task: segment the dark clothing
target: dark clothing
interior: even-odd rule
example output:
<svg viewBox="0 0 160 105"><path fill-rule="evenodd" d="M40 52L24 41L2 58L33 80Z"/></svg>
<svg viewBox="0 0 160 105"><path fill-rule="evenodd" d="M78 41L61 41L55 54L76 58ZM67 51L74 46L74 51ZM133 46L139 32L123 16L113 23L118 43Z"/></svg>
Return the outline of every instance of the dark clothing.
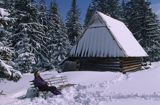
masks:
<svg viewBox="0 0 160 105"><path fill-rule="evenodd" d="M34 83L35 87L41 87L42 85L42 87L47 85L48 83L45 81L39 76L37 76L36 78L35 76Z"/></svg>
<svg viewBox="0 0 160 105"><path fill-rule="evenodd" d="M39 87L37 88L41 91L49 91L56 95L58 95L62 93L54 86L48 86L48 83L45 81L39 76L37 76L36 78L35 76L34 83L35 87Z"/></svg>
<svg viewBox="0 0 160 105"><path fill-rule="evenodd" d="M52 86L47 88L49 89L48 90L52 92L53 94L58 95L62 94L56 87Z"/></svg>

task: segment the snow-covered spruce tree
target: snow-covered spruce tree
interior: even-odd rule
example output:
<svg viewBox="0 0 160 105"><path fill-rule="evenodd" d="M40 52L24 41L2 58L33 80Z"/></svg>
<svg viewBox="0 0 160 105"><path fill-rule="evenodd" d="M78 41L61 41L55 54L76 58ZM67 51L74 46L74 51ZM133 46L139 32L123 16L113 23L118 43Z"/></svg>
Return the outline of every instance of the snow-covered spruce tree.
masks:
<svg viewBox="0 0 160 105"><path fill-rule="evenodd" d="M18 81L21 78L21 73L19 71L16 71L13 66L14 66L14 62L12 60L14 54L14 50L13 51L11 47L8 46L10 45L10 42L8 38L10 37L11 33L7 31L9 25L8 25L13 20L9 18L9 14L8 11L6 9L0 7L0 79L4 78L9 80ZM4 2L1 2L0 4L1 4L1 6L5 7L4 4L1 4L1 3L4 3Z"/></svg>
<svg viewBox="0 0 160 105"><path fill-rule="evenodd" d="M127 25L126 19L127 5L128 0L122 0L120 6L120 20L122 21Z"/></svg>
<svg viewBox="0 0 160 105"><path fill-rule="evenodd" d="M49 7L48 25L48 36L50 39L50 41L48 43L49 57L50 61L53 66L58 66L59 63L64 59L68 52L70 48L70 45L68 37L66 33L66 28L61 18L59 13L57 4L56 4L55 0L52 0L51 5L50 9Z"/></svg>
<svg viewBox="0 0 160 105"><path fill-rule="evenodd" d="M1 1L5 4L2 6L6 9L11 9L11 8L13 5L15 0L0 0Z"/></svg>
<svg viewBox="0 0 160 105"><path fill-rule="evenodd" d="M86 13L90 13L89 14L89 15L86 15L86 21L87 22L88 19L89 21L91 17L88 17L87 16L91 16L94 14L90 15L92 12L93 14L95 11L99 11L105 14L108 14L112 17L117 19L121 19L120 15L121 17L121 10L120 12L121 8L120 10L119 0L92 0L92 1L89 8L88 7L88 12ZM84 23L86 24L88 23L86 23Z"/></svg>
<svg viewBox="0 0 160 105"><path fill-rule="evenodd" d="M67 30L67 34L70 41L71 45L74 45L76 42L78 37L81 35L82 31L82 27L80 23L80 10L78 8L77 4L77 0L72 0L72 4L70 10L68 12L66 22L67 20L66 24Z"/></svg>
<svg viewBox="0 0 160 105"><path fill-rule="evenodd" d="M87 11L84 22L84 28L86 28L89 23L90 20L95 11L92 5L93 4L90 4L87 10Z"/></svg>
<svg viewBox="0 0 160 105"><path fill-rule="evenodd" d="M37 12L38 16L38 19L41 24L44 25L45 29L47 27L45 27L47 24L47 9L46 0L40 0L38 4L37 3L38 10L38 14Z"/></svg>
<svg viewBox="0 0 160 105"><path fill-rule="evenodd" d="M43 59L47 58L43 55L45 55L47 50L45 50L46 48L46 42L43 40L47 38L45 33L44 30L44 26L38 22L37 15L37 10L33 4L33 0L16 0L15 3L15 10L12 15L16 19L14 23L13 32L14 33L12 37L12 43L16 51L17 55L15 60L18 65L18 69L22 72L30 72L34 66L42 67L42 61L46 61Z"/></svg>
<svg viewBox="0 0 160 105"><path fill-rule="evenodd" d="M149 2L146 0L131 0L127 3L126 7L127 5L126 12L127 10L125 17L126 15L126 21L130 30L131 30L136 38L149 55L151 61L160 60L160 27L159 27L157 18L155 14L152 10L150 6L150 2Z"/></svg>
<svg viewBox="0 0 160 105"><path fill-rule="evenodd" d="M37 5L38 13L37 11L37 15L38 19L37 17L38 23L41 23L39 24L43 25L43 30L45 31L43 31L46 36L47 37L49 36L47 36L48 30L48 12L47 7L46 0L39 0L38 4ZM48 51L47 47L42 47L41 49L43 50L41 50L43 55L43 59L41 61L41 66L43 66L43 68L47 69L51 69L52 66L51 65L48 58L50 57L48 57L49 55L49 49ZM47 42L51 40L49 38L44 38L43 41L45 42L44 45L45 46L49 45L48 44ZM45 53L42 52L45 51Z"/></svg>

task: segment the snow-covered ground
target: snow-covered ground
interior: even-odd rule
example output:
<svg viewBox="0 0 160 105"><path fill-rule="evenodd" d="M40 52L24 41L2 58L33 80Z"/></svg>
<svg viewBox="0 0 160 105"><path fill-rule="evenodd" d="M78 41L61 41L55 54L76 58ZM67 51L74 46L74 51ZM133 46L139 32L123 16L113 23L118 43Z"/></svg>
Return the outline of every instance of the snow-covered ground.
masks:
<svg viewBox="0 0 160 105"><path fill-rule="evenodd" d="M27 74L23 75L22 79L16 83L12 82L4 81L0 83L0 90L4 90L5 95L1 95L0 98L0 105L160 105L160 62L157 62L152 64L152 68L147 70L140 71L127 73L128 74L123 74L119 72L98 72L84 71L68 72L57 74L59 73L51 72L47 72L41 73L42 77L47 78L54 76L60 75L64 75L68 77L69 82L77 84L76 86L68 88L66 88L62 91L63 95L57 96L51 96L46 99L39 97L31 99L30 98L20 99L18 97L22 96L26 93L27 89L31 86L29 81L33 80L33 75L31 74Z"/></svg>

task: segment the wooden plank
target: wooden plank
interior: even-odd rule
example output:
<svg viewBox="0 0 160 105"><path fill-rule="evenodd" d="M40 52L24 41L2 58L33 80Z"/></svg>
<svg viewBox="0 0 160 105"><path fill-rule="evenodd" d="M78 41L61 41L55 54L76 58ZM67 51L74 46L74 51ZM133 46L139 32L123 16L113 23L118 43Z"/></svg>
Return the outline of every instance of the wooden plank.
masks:
<svg viewBox="0 0 160 105"><path fill-rule="evenodd" d="M122 72L123 72L136 71L141 69L138 67L133 68L123 69L122 68Z"/></svg>
<svg viewBox="0 0 160 105"><path fill-rule="evenodd" d="M100 70L98 71L103 70L101 71L107 70L105 71L109 70L113 70L116 71L114 70L118 71L120 68L121 70L120 65L120 64L113 65L109 65L103 64L105 65L101 64L92 64L90 65L81 65L81 70Z"/></svg>
<svg viewBox="0 0 160 105"><path fill-rule="evenodd" d="M92 65L81 65L81 67L88 67L92 68L97 67L120 67L120 64L116 65L108 65L98 64L94 64Z"/></svg>
<svg viewBox="0 0 160 105"><path fill-rule="evenodd" d="M137 57L129 57L125 58L119 58L122 60L141 60L141 58Z"/></svg>
<svg viewBox="0 0 160 105"><path fill-rule="evenodd" d="M63 79L67 79L67 76L62 76L58 77L54 77L43 79L46 80L52 80Z"/></svg>
<svg viewBox="0 0 160 105"><path fill-rule="evenodd" d="M141 64L137 65L135 65L127 66L123 67L122 69L132 68L137 67L141 67Z"/></svg>
<svg viewBox="0 0 160 105"><path fill-rule="evenodd" d="M120 67L120 64L116 65L106 65L98 64L95 66L106 67Z"/></svg>
<svg viewBox="0 0 160 105"><path fill-rule="evenodd" d="M98 66L95 68L102 70L100 69L107 70L113 70L116 71L114 70L118 71L122 69L119 67L102 67L104 66L98 67Z"/></svg>
<svg viewBox="0 0 160 105"><path fill-rule="evenodd" d="M101 66L120 66L122 64L118 63L114 63L106 64L97 63L95 64L82 64L79 66L96 66L94 65L98 66L96 65Z"/></svg>
<svg viewBox="0 0 160 105"><path fill-rule="evenodd" d="M121 63L127 63L138 62L142 62L138 60L130 60L128 61L121 61Z"/></svg>
<svg viewBox="0 0 160 105"><path fill-rule="evenodd" d="M93 62L95 63L91 62L85 62L87 63L82 63L79 65L88 65L101 64L105 64L103 65L108 64L108 65L111 64L120 64L120 62Z"/></svg>
<svg viewBox="0 0 160 105"><path fill-rule="evenodd" d="M139 62L133 62L131 63L124 63L123 62L122 67L126 66L135 65L141 65L141 63Z"/></svg>
<svg viewBox="0 0 160 105"><path fill-rule="evenodd" d="M59 81L65 81L67 79L48 79L44 81L56 81L54 82Z"/></svg>
<svg viewBox="0 0 160 105"><path fill-rule="evenodd" d="M123 72L135 71L141 68L137 67L135 67L133 68L122 69L122 73Z"/></svg>
<svg viewBox="0 0 160 105"><path fill-rule="evenodd" d="M62 83L63 84L69 82L67 80L65 81L47 81L51 84L61 84Z"/></svg>
<svg viewBox="0 0 160 105"><path fill-rule="evenodd" d="M94 63L99 62L97 63L104 62L119 62L121 60L113 59L82 59L84 60L80 60L80 64L81 63L85 62L83 63L87 62L91 62L93 63L96 62Z"/></svg>

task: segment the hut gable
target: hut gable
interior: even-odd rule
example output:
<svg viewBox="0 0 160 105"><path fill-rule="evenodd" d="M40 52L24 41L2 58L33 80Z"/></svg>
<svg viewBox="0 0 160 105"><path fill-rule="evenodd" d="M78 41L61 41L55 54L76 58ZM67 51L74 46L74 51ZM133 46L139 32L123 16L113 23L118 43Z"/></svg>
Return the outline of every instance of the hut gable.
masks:
<svg viewBox="0 0 160 105"><path fill-rule="evenodd" d="M130 31L123 22L120 21L112 18L100 12L96 12L92 18L89 26L85 31L82 37L78 43L73 47L70 53L70 56L73 57L144 57L148 56L146 52L143 49Z"/></svg>

